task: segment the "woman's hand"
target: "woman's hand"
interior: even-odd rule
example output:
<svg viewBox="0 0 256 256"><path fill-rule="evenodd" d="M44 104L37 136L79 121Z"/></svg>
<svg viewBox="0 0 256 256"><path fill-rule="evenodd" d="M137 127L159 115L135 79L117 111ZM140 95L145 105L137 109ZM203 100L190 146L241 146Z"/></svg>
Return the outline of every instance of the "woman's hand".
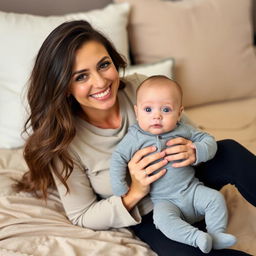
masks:
<svg viewBox="0 0 256 256"><path fill-rule="evenodd" d="M128 164L128 166L131 178L131 183L130 188L127 194L123 198L123 202L128 210L132 209L141 199L149 193L150 188L150 184L152 183L164 175L167 169L162 169L161 168L169 162L165 159L156 163L152 164L155 161L165 157L165 152L158 152L151 154L152 152L156 151L156 147L152 146L153 147L147 147L140 150L136 152ZM161 169L159 172L153 174L157 169Z"/></svg>
<svg viewBox="0 0 256 256"><path fill-rule="evenodd" d="M190 165L196 162L196 152L195 147L191 141L181 137L180 137L169 140L165 145L169 146L165 151L167 156L164 158L168 160L168 161L183 160L183 161L175 163L172 164L173 167L182 167Z"/></svg>

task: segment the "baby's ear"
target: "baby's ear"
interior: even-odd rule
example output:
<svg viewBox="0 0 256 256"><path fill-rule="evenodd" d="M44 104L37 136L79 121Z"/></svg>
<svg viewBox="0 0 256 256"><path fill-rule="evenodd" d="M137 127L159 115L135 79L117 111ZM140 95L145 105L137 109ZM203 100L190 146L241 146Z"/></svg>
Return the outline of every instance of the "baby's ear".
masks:
<svg viewBox="0 0 256 256"><path fill-rule="evenodd" d="M182 112L184 111L184 107L182 106L181 105L179 112L179 120L180 122Z"/></svg>
<svg viewBox="0 0 256 256"><path fill-rule="evenodd" d="M138 109L136 103L134 106L135 116L136 114L136 118L137 120Z"/></svg>

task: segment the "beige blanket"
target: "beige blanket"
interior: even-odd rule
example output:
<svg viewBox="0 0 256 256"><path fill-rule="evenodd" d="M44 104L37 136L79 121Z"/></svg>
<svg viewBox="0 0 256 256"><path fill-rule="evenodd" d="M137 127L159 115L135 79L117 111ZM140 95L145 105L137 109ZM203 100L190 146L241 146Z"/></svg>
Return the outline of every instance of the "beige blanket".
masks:
<svg viewBox="0 0 256 256"><path fill-rule="evenodd" d="M1 148L0 153L0 256L50 256L75 256L82 255L97 256L101 255L108 256L119 256L123 255L144 256L148 256L155 255L146 244L137 239L126 229L114 229L106 231L96 231L72 225L66 217L62 206L56 191L52 191L47 203L42 200L37 199L26 193L15 193L12 189L13 179L19 179L26 169L21 150L2 150ZM233 247L256 255L256 208L251 205L244 200L234 187L229 185L224 188L223 192L227 200L230 214L229 232L238 236L238 243Z"/></svg>

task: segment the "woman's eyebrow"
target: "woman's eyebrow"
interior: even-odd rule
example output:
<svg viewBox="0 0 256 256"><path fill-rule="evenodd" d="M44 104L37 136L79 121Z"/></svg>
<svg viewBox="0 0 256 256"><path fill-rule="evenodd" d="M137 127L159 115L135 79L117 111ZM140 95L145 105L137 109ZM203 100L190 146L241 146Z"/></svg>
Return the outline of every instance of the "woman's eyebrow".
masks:
<svg viewBox="0 0 256 256"><path fill-rule="evenodd" d="M109 56L105 56L101 59L100 60L97 64L97 66L101 64L101 62L103 62L105 60L111 58Z"/></svg>
<svg viewBox="0 0 256 256"><path fill-rule="evenodd" d="M72 76L76 75L77 74L83 73L89 70L87 69L84 69L80 70L73 72Z"/></svg>
<svg viewBox="0 0 256 256"><path fill-rule="evenodd" d="M81 70L80 70L73 72L72 76L76 75L77 74L83 73L88 71L88 69L83 69ZM109 56L105 56L101 59L100 60L97 64L97 66L101 64L100 63L104 61L105 60L111 58Z"/></svg>

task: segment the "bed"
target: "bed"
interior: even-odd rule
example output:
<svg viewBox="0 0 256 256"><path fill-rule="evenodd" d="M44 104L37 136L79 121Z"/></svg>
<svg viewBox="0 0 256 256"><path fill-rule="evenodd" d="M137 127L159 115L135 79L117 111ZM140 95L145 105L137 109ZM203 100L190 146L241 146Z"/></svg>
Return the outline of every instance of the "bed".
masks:
<svg viewBox="0 0 256 256"><path fill-rule="evenodd" d="M145 0L134 1L130 0L118 0L113 3L109 0L85 1L81 0L71 1L40 1L30 0L22 1L16 0L0 1L0 65L0 256L58 256L97 255L112 256L119 255L150 256L155 254L147 245L138 239L127 228L102 231L97 231L72 225L67 218L57 193L54 189L49 191L50 195L47 201L37 199L30 194L22 192L17 194L12 187L16 180L20 178L27 169L22 153L24 140L20 135L26 115L25 89L35 54L46 36L55 26L67 20L74 19L87 19L104 32L109 35L120 52L127 58L129 65L126 73L161 74L171 77L187 76L186 80L182 80L185 84L192 79L189 68L184 74L182 67L191 61L182 56L174 56L153 51L154 45L142 45L147 39L139 36L148 33L147 26L152 27L149 20L144 17L145 23L143 27L138 25L142 16L141 6L147 6L144 10L146 16L149 8L153 9L166 4L169 1L149 0L146 5ZM231 57L236 54L242 57L233 61L240 62L241 78L246 77L246 85L240 89L236 87L232 92L229 86L226 90L223 84L218 88L214 88L215 94L211 94L210 86L205 92L197 92L196 96L190 98L185 94L186 113L197 126L214 134L217 139L233 138L239 141L252 152L256 154L256 139L255 135L256 121L256 59L252 43L252 25L248 20L244 24L247 34L240 32L236 35L240 40L242 35L247 38L241 44L234 48ZM229 218L228 231L238 237L238 243L232 248L242 250L256 256L256 209L243 198L234 186L228 185L221 190L227 201L229 212ZM237 9L246 11L252 2L248 0L204 0L211 4L215 1L216 6L223 8L231 4L238 5ZM200 14L199 7L203 0L186 0L182 0L187 3L169 2L168 8L177 8L171 5L176 3L180 10L184 7L184 13L191 9ZM241 109L240 105L247 114L233 114L232 109ZM143 52L143 47L154 54L150 56ZM214 127L215 123L221 123L227 119L221 127ZM245 60L247 69L242 66L241 60ZM197 88L188 88L191 92ZM228 75L228 68L224 71ZM237 122L237 115L241 118Z"/></svg>

